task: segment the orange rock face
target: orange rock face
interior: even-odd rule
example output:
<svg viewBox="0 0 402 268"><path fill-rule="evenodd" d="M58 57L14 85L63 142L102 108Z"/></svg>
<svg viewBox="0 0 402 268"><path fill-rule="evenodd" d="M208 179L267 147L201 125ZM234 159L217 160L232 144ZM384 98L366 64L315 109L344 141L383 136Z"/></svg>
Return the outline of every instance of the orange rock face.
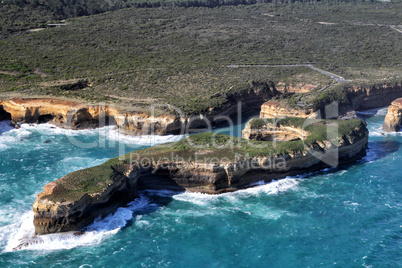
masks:
<svg viewBox="0 0 402 268"><path fill-rule="evenodd" d="M287 107L283 104L279 102L271 101L269 101L264 103L261 107L260 117L263 118L269 118L290 117L312 118L316 118L317 114L310 109L308 110L295 109Z"/></svg>
<svg viewBox="0 0 402 268"><path fill-rule="evenodd" d="M42 98L38 99L26 99L14 98L13 100L0 101L0 106L3 110L3 114L9 116L13 124L24 123L41 123L45 122L69 129L80 129L101 127L106 125L115 124L120 131L126 134L149 134L153 133L161 135L180 131L183 122L177 117L170 115L163 115L156 117L144 113L136 112L124 112L112 107L96 105L86 105L81 103L63 100Z"/></svg>
<svg viewBox="0 0 402 268"><path fill-rule="evenodd" d="M402 119L402 98L401 98L392 102L388 109L388 112L385 118L385 120L383 126L383 130L387 132L395 132L400 130L400 127Z"/></svg>
<svg viewBox="0 0 402 268"><path fill-rule="evenodd" d="M39 99L26 99L14 98L14 99L0 102L4 110L11 115L11 119L14 124L21 123L35 123L48 122L65 128L78 129L94 127L97 127L102 124L102 120L105 120L104 125L108 123L109 117L113 119L117 111L113 108L94 105L94 106L85 105L77 102L43 98Z"/></svg>
<svg viewBox="0 0 402 268"><path fill-rule="evenodd" d="M317 85L309 84L301 84L303 83L291 84L287 85L287 84L280 82L276 84L276 89L281 92L285 93L307 93L311 91L316 88L317 88Z"/></svg>

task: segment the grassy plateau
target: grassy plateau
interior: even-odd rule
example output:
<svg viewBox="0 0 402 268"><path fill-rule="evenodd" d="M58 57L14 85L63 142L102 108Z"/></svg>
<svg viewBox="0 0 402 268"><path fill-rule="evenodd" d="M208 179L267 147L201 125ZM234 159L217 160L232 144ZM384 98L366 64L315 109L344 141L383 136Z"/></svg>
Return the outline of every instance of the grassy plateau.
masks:
<svg viewBox="0 0 402 268"><path fill-rule="evenodd" d="M0 97L5 98L18 96L23 97L47 96L78 100L90 103L106 102L131 110L147 111L151 103L173 104L189 115L206 111L211 107L219 107L225 100L225 96L249 89L252 81L294 84L311 84L317 87L309 93L284 96L277 98L291 98L294 104L302 95L315 96L333 83L333 79L307 67L228 68L227 65L236 64L241 65L310 64L343 77L351 82L341 83L328 88L342 88L348 85L367 85L397 82L402 81L402 34L386 25L400 25L402 20L402 1L389 2L328 4L324 3L295 3L287 5L263 4L213 7L188 7L166 6L155 8L127 8L89 16L67 19L66 25L0 40Z"/></svg>

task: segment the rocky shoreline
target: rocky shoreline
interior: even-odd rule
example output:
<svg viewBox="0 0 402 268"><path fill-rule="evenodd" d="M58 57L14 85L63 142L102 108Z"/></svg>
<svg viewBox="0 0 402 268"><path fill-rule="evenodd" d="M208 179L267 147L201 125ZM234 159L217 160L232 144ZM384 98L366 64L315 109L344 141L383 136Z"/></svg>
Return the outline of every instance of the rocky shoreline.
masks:
<svg viewBox="0 0 402 268"><path fill-rule="evenodd" d="M131 135L147 135L152 134L159 135L191 133L201 128L205 127L206 123L219 124L227 118L235 116L239 111L244 112L255 110L259 110L264 102L281 93L276 90L274 85L257 85L243 92L223 95L225 102L219 107L213 107L201 114L197 115L185 115L177 108L167 105L161 105L168 109L164 112L158 111L158 104L154 107L150 106L151 111L149 114L141 111L132 111L110 105L91 105L73 101L50 98L17 98L0 100L0 120L11 120L12 124L17 127L22 123L49 123L67 129L77 129L96 128L108 125L115 125L118 131L124 134Z"/></svg>
<svg viewBox="0 0 402 268"><path fill-rule="evenodd" d="M210 147L212 138L216 138L221 141L230 141L231 137L223 134L203 133L190 136L197 146L189 146L186 139L176 143L162 145L134 152L147 161L134 161L128 154L121 160L114 158L99 166L74 172L46 185L43 192L38 195L33 207L35 215L34 222L36 234L44 234L71 231L80 231L97 217L106 215L115 211L117 207L123 205L136 198L138 190L149 189L161 189L177 191L188 191L215 194L243 189L261 181L268 182L288 176L309 172L336 165L351 163L364 156L368 141L368 132L365 122L357 119L341 122L347 131L334 139L325 139L309 140L310 135L303 141L293 141L283 142L280 148L275 148L267 141L249 141L245 139L236 142L235 147L229 149L225 147L214 149ZM313 127L320 127L319 131L339 121L327 120ZM221 159L216 158L221 154L226 157ZM250 147L250 142L257 147ZM198 160L190 157L197 156ZM170 154L175 156L169 159ZM306 143L304 147L302 142Z"/></svg>
<svg viewBox="0 0 402 268"><path fill-rule="evenodd" d="M38 195L33 207L35 214L34 223L36 234L43 234L82 230L97 217L103 217L137 197L138 190L149 189L165 189L177 191L192 191L213 194L234 191L245 188L259 181L267 182L288 176L318 170L332 165L331 158L338 156L336 165L351 163L365 155L368 139L368 130L362 121L358 126L352 129L335 143L324 139L311 141L302 149L271 153L267 156L262 155L230 160L225 162L161 161L150 161L147 166L139 166L113 159L101 165L102 175L92 175L92 170L100 169L97 167L75 172L45 186L43 192ZM75 129L94 128L114 124L119 131L126 134L175 134L185 129L195 129L202 125L203 116L210 119L214 116L232 116L240 106L248 105L248 109L261 109L261 118L294 117L307 119L320 118L319 112L309 109L290 108L280 102L274 101L265 102L277 93L274 87L228 97L226 104L218 109L212 107L207 115L201 115L200 120L191 121L189 117L169 114L151 116L145 113L124 111L117 108L97 105L87 105L76 102L53 99L21 99L1 100L0 105L0 120L10 120L15 125L22 123L36 123L47 122L64 128ZM390 98L402 97L402 87L398 84L393 86L382 86L367 88L349 88L349 104L339 109L345 113L355 109L373 108L386 105ZM305 141L312 133L297 126L267 126L254 130L249 124L243 132L243 138L265 142L275 139L292 143ZM396 129L400 118L398 103L394 102L390 107L394 116L388 115L383 129ZM79 192L76 188L88 179L97 181L100 177L104 177L105 182L98 182L95 192ZM232 152L225 149L217 151L204 150L193 151L193 154L205 157L211 154L225 155ZM156 152L144 150L138 152L149 156ZM286 164L278 169L278 159L284 160ZM248 150L240 150L239 155L248 155ZM389 98L379 98L381 94L388 92ZM266 168L267 163L271 164ZM158 150L158 146L153 149Z"/></svg>

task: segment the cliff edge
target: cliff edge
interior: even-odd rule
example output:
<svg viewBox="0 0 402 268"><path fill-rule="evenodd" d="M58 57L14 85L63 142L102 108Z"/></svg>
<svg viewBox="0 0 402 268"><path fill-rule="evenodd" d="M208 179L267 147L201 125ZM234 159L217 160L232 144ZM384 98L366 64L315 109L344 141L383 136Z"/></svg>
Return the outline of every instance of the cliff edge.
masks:
<svg viewBox="0 0 402 268"><path fill-rule="evenodd" d="M45 186L43 192L39 194L33 206L35 231L38 234L44 234L69 231L79 231L98 217L113 213L117 208L136 198L138 190L149 189L166 189L178 191L190 191L215 194L246 188L259 181L268 182L291 175L314 171L326 167L353 162L364 155L368 140L368 132L365 122L357 119L341 121L333 120L316 120L312 123L307 123L303 118L286 118L281 124L281 128L288 127L302 128L309 134L303 139L280 142L249 140L217 133L203 133L192 135L178 142L168 143L134 152L121 157L112 159L101 165L71 173Z"/></svg>

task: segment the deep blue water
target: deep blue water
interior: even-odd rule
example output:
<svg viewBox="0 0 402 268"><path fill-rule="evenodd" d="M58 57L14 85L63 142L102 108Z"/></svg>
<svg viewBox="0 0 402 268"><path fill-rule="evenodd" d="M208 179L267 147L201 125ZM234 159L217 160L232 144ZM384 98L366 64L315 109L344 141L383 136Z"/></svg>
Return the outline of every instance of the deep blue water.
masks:
<svg viewBox="0 0 402 268"><path fill-rule="evenodd" d="M366 157L353 166L328 170L295 178L288 178L234 193L218 195L208 195L192 193L142 192L141 197L105 219L95 222L83 236L74 236L70 234L42 236L39 243L30 243L22 250L12 251L14 247L32 235L32 203L45 184L75 170L99 164L123 152L144 148L149 145L181 138L173 136L151 139L118 136L110 127L99 130L69 131L45 125L25 126L17 130L10 130L3 123L0 144L0 267L246 267L402 267L402 207L400 202L402 195L402 151L400 147L402 138L399 134L383 135L380 128L384 118L384 110L375 110L359 115L369 122L370 136L369 149ZM77 142L86 143L88 148L76 148Z"/></svg>

